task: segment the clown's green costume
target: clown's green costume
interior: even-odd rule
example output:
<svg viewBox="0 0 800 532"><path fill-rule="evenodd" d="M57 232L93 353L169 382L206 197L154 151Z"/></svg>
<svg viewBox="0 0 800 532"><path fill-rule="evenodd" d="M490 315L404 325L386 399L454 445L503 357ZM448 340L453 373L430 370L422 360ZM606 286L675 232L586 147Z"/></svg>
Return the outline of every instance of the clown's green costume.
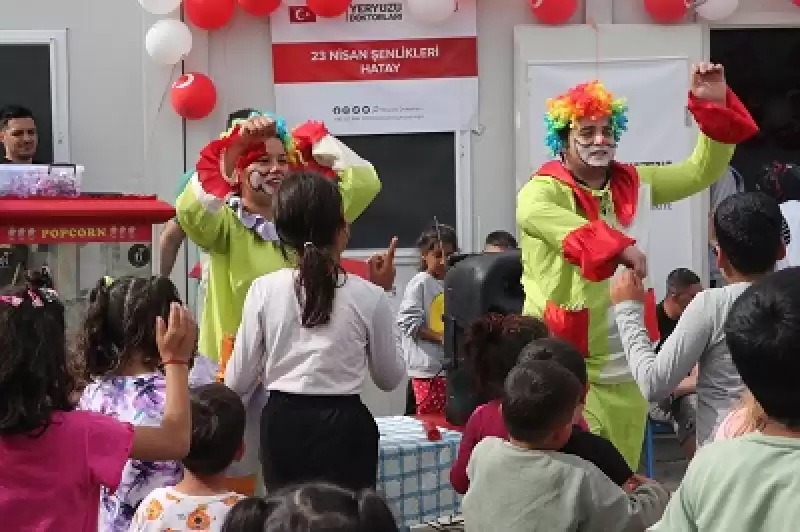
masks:
<svg viewBox="0 0 800 532"><path fill-rule="evenodd" d="M221 162L225 151L239 134L240 123L236 123L232 130L203 149L195 172L176 201L177 219L188 238L208 253L208 271L207 290L200 327L199 351L218 362L223 373L233 349L233 342L241 322L245 297L253 281L261 276L293 265L280 248L279 240L272 221L247 211L240 198L233 194L239 185L221 172ZM339 182L346 220L351 223L364 211L380 191L381 184L372 165L358 156L342 143L330 135L321 123L308 122L289 133L283 120L275 117L277 135L283 142L291 168L315 170ZM228 470L229 489L253 496L259 466L260 414L267 397L260 386L251 397L246 398L247 416L245 455ZM264 145L260 144L236 161L236 167L240 172L266 154Z"/></svg>
<svg viewBox="0 0 800 532"><path fill-rule="evenodd" d="M231 351L229 344L235 336L239 327L244 300L252 281L261 276L292 265L279 248L278 238L271 221L246 211L241 201L233 195L235 185L220 171L220 162L223 152L238 133L237 126L230 135L209 144L201 153L196 172L176 202L177 217L188 238L209 253L208 288L200 330L199 351L224 364ZM338 179L347 221L352 222L365 210L380 191L381 184L372 165L359 157L346 146L328 133L321 124L309 123L288 134L282 121L278 119L278 134L283 139L293 166L309 167L310 156L334 162L332 170L311 165L314 169L328 172L332 178ZM237 161L237 167L243 168L260 157L257 149ZM303 152L308 152L303 162Z"/></svg>
<svg viewBox="0 0 800 532"><path fill-rule="evenodd" d="M725 172L734 151L734 145L752 136L757 129L749 114L733 93L728 89L726 106L689 96L689 106L702 132L692 155L684 162L662 166L634 166L611 162L609 177L603 190L594 190L579 184L561 161L552 161L544 164L518 194L516 218L520 228L525 298L524 314L542 316L553 333L570 341L586 355L590 386L585 412L590 429L613 442L634 470L638 468L648 406L631 375L618 335L609 297L609 280L620 267L619 254L633 243L646 255L648 250L648 219L652 206L681 200L704 189ZM563 96L549 102L547 142L554 156L562 153L564 132L580 118L609 118L616 142L626 126L624 102L613 99L600 83L593 82L576 86ZM651 289L648 306L648 329L653 340L658 338L653 293Z"/></svg>

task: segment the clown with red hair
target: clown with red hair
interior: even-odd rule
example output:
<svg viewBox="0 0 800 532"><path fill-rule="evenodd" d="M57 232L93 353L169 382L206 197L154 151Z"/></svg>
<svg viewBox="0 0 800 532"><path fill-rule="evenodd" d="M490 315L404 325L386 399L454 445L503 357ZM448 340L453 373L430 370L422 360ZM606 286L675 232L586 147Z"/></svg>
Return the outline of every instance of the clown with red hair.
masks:
<svg viewBox="0 0 800 532"><path fill-rule="evenodd" d="M350 224L366 209L380 191L381 185L374 167L331 135L321 122L309 122L289 131L282 118L255 112L246 120L236 121L231 129L202 150L194 173L176 202L177 220L188 238L208 253L208 280L198 344L199 351L218 363L222 374L232 353L234 340L241 322L244 300L253 281L261 276L292 265L291 257L283 252L273 222L273 195L289 172L297 170L316 171L337 181L342 195L345 219ZM242 480L230 486L245 494L253 493L259 445L251 445L245 459L233 473ZM248 430L257 428L264 397L253 397L248 402Z"/></svg>
<svg viewBox="0 0 800 532"><path fill-rule="evenodd" d="M637 471L644 435L648 405L632 375L620 338L611 304L608 281L624 268L632 269L642 280L647 278L649 214L654 205L676 202L703 190L724 174L736 146L758 132L750 115L726 83L721 65L701 64L693 67L687 106L701 130L694 152L686 161L662 166L625 165L614 161L616 147L627 127L627 108L624 101L616 98L598 80L582 84L547 102L545 142L555 160L545 163L518 193L516 218L520 229L525 299L524 313L543 317L552 333L574 343L586 356L590 387L584 415L592 431L609 439L619 449L633 470ZM642 305L642 318L652 341L658 339L654 297L651 289Z"/></svg>

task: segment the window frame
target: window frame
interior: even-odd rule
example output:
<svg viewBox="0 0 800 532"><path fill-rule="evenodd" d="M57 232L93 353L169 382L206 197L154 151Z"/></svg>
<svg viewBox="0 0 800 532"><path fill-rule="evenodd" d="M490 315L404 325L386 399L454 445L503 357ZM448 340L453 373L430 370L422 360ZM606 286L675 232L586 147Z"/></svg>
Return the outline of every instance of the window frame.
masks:
<svg viewBox="0 0 800 532"><path fill-rule="evenodd" d="M473 221L473 215L471 145L471 131L457 131L444 131L448 133L453 133L454 141L453 155L456 159L455 191L456 219L456 230L462 251L471 252L476 249L474 240ZM399 266L417 265L419 261L419 251L413 248L402 248L397 250L395 263ZM365 260L374 254L385 251L385 249L364 248L345 250L344 257L357 260Z"/></svg>
<svg viewBox="0 0 800 532"><path fill-rule="evenodd" d="M0 30L0 46L7 45L48 45L50 54L51 114L52 114L53 158L54 162L71 162L71 152L69 140L69 94L67 30Z"/></svg>

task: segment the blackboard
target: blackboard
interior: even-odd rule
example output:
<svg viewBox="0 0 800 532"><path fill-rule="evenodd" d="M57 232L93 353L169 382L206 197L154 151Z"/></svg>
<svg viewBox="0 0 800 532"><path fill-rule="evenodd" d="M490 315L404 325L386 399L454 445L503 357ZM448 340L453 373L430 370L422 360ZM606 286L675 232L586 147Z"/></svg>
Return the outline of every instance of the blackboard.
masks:
<svg viewBox="0 0 800 532"><path fill-rule="evenodd" d="M45 162L53 162L53 131L52 116L50 46L46 44L26 44L0 44L0 72L3 72L5 79L0 85L0 108L10 105L20 105L28 108L33 112L37 126L39 142L35 160Z"/></svg>
<svg viewBox="0 0 800 532"><path fill-rule="evenodd" d="M408 134L343 136L337 137L359 155L373 164L382 182L382 191L375 200L353 225L348 249L384 249L394 235L399 238L399 246L405 248L413 247L421 232L433 223L434 216L441 223L456 227L456 170L457 158L454 133L414 133Z"/></svg>

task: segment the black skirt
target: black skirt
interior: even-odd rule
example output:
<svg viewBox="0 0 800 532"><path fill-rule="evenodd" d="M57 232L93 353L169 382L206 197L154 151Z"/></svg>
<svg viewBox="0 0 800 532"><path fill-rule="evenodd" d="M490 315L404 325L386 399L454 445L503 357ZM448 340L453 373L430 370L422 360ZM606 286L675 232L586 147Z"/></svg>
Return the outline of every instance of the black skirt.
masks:
<svg viewBox="0 0 800 532"><path fill-rule="evenodd" d="M376 422L358 396L310 396L271 391L261 418L261 457L265 487L270 491L286 486L304 482L323 481L354 490L375 489L377 475L379 434Z"/></svg>

